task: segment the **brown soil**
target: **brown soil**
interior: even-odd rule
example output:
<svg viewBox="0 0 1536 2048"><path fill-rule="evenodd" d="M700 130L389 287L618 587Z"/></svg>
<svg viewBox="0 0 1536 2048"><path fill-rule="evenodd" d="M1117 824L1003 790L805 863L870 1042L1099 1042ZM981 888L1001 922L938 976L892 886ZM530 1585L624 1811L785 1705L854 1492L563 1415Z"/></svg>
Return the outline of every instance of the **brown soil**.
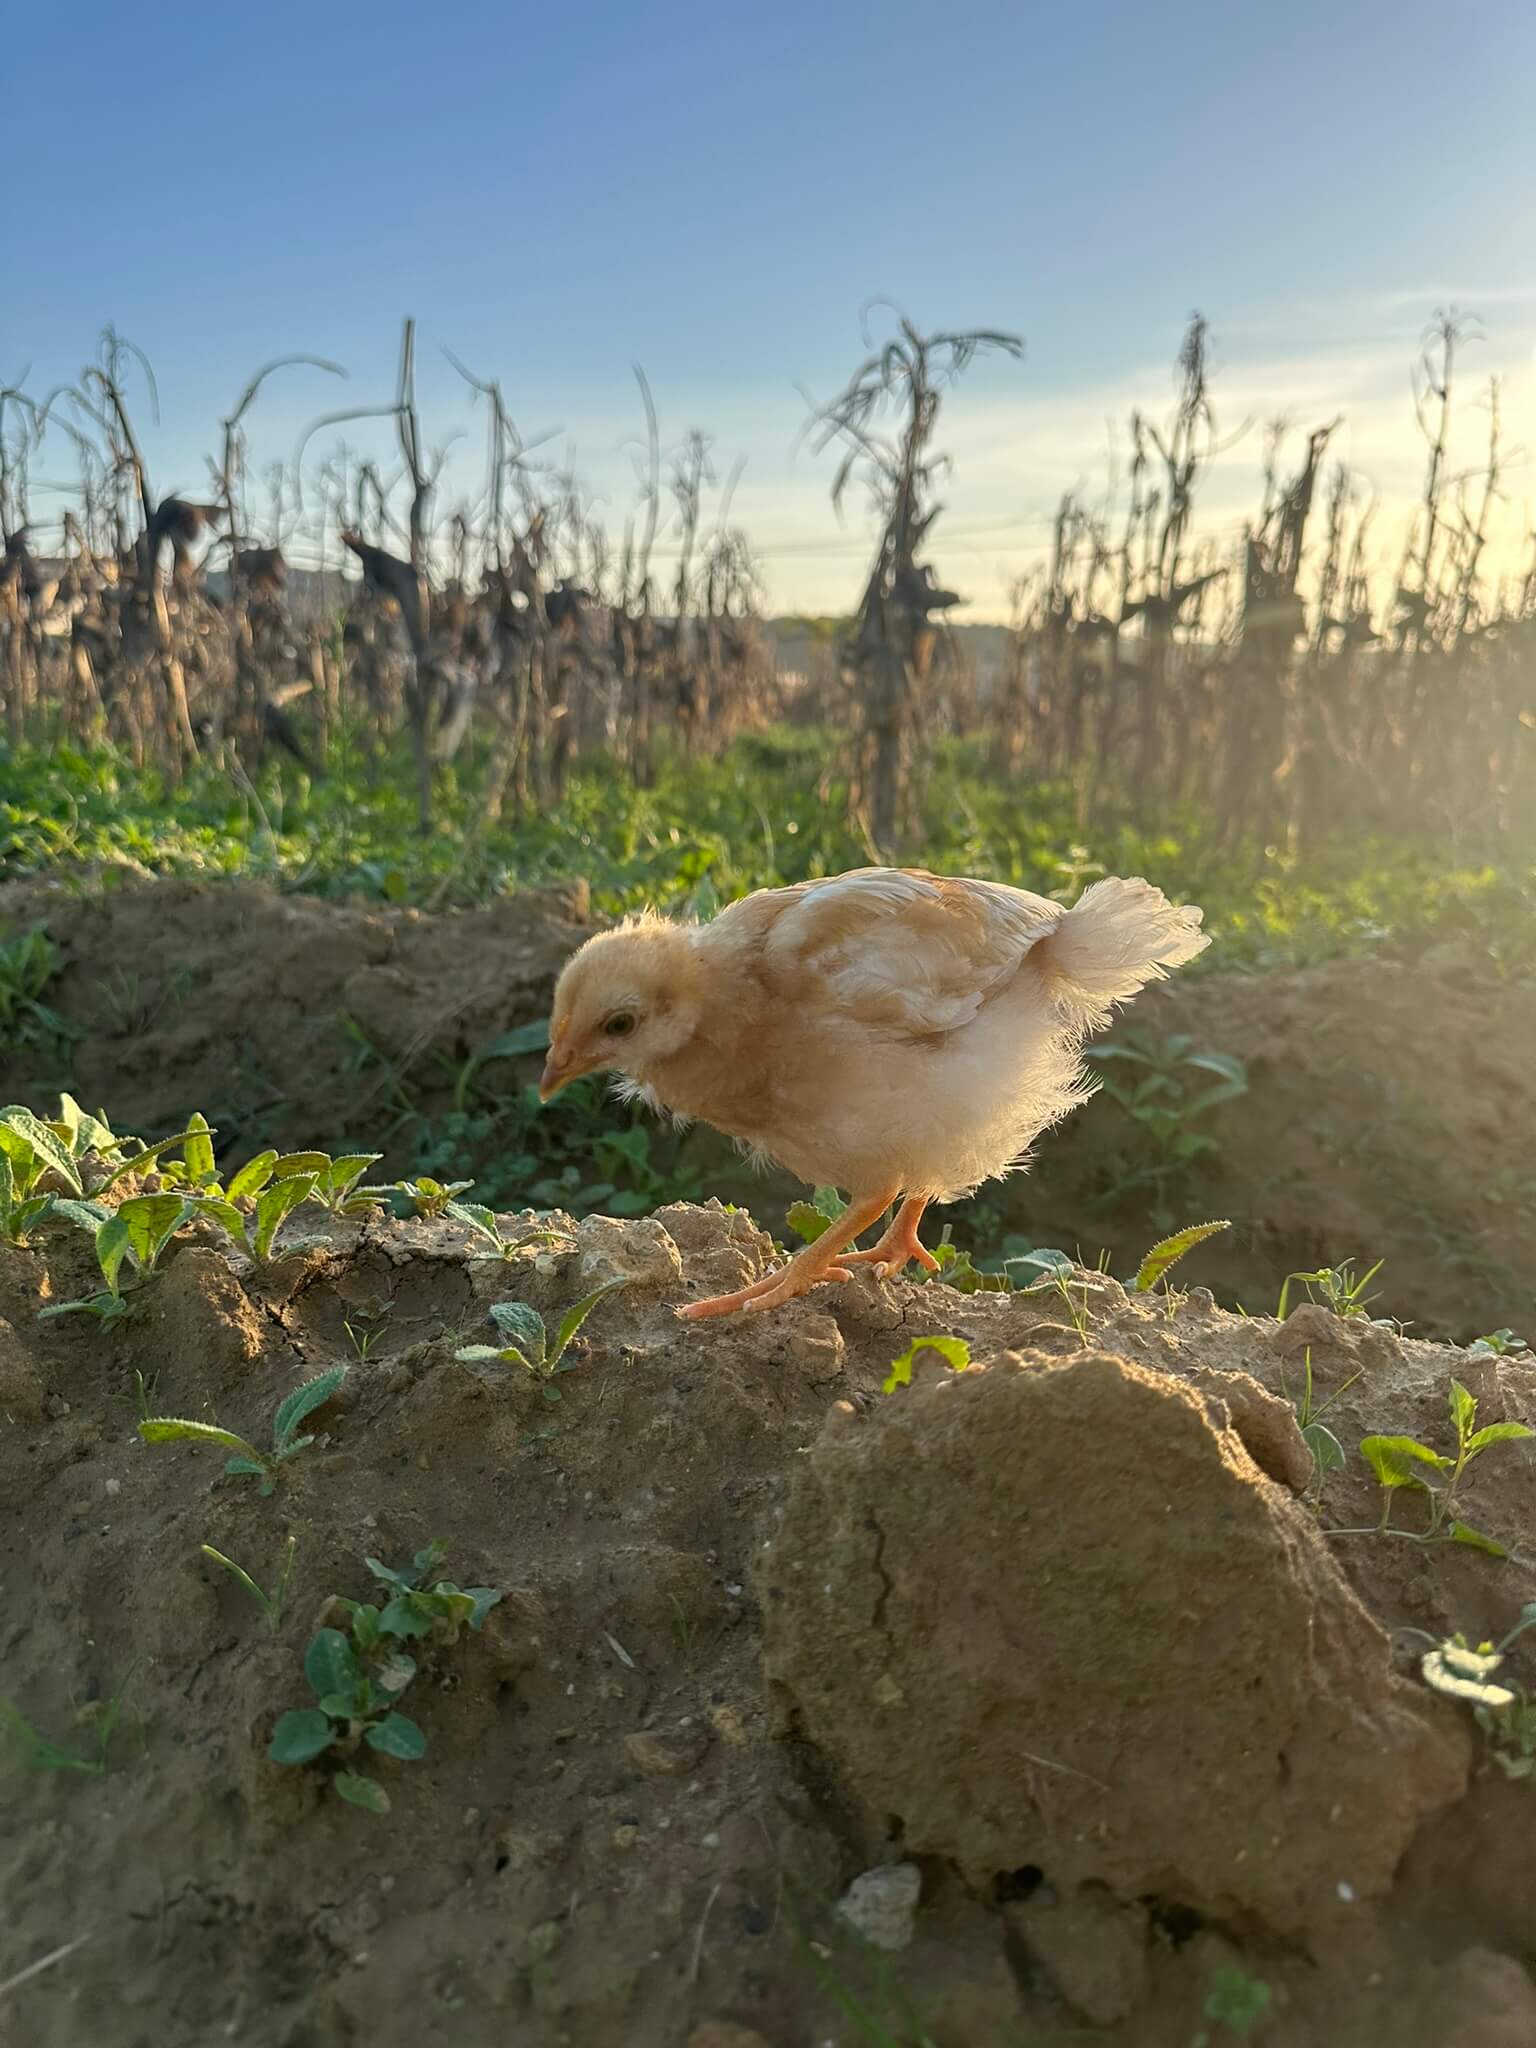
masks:
<svg viewBox="0 0 1536 2048"><path fill-rule="evenodd" d="M1526 1443L1495 1445L1468 1483L1467 1512L1513 1554L1318 1532L1372 1521L1376 1494L1358 1457L1329 1478L1321 1518L1296 1496L1309 1468L1285 1400L1309 1348L1321 1392L1359 1376L1328 1418L1349 1449L1368 1428L1417 1432L1443 1447L1449 1374L1475 1382L1480 1418L1536 1420L1536 1371L1305 1314L1286 1326L1221 1314L1200 1291L1165 1306L1092 1275L1079 1283L1085 1335L1056 1298L974 1296L865 1278L760 1320L681 1326L672 1304L756 1273L767 1242L739 1212L676 1207L639 1223L586 1222L573 1245L484 1261L452 1223L353 1223L260 1271L195 1234L177 1240L134 1315L106 1333L36 1311L87 1286L89 1246L73 1231L0 1256L0 1689L50 1738L84 1744L103 1700L127 1684L106 1776L28 1774L13 1741L0 1748L0 2030L28 2048L455 2044L455 2048L855 2048L860 2041L994 2048L1089 2037L1123 2048L1190 2048L1218 1970L1237 1967L1271 1989L1256 2039L1289 2048L1511 2048L1536 2040L1536 1892L1528 1852L1533 1790L1492 1770L1465 1712L1418 1683L1414 1642L1387 1629L1500 1633L1536 1593L1536 1461ZM320 1767L266 1761L275 1716L310 1702L300 1660L331 1595L369 1597L368 1553L397 1565L436 1536L457 1579L505 1589L483 1632L431 1649L406 1703L430 1744L421 1762L369 1758L394 1803L382 1818L342 1804ZM268 1501L209 1448L137 1442L134 1373L154 1381L154 1406L263 1437L281 1395L340 1361L350 1375ZM637 1276L596 1308L554 1405L521 1373L455 1362L455 1346L489 1339L486 1304L516 1295L552 1312L614 1273ZM911 1861L921 1898L893 1953L862 1948L831 1909L860 1872ZM278 1632L198 1546L212 1543L270 1585L288 1532L299 1539L292 1595ZM957 1380L924 1355L906 1392L879 1392L891 1357L924 1332L968 1338L977 1364ZM379 1333L359 1360L345 1323Z"/></svg>
<svg viewBox="0 0 1536 2048"><path fill-rule="evenodd" d="M0 1098L45 1103L64 1085L90 1106L108 1105L124 1127L158 1136L201 1108L234 1161L264 1146L373 1141L406 1099L426 1115L446 1110L465 1062L502 1032L544 1016L558 966L591 927L580 890L525 894L452 916L283 896L262 885L131 881L82 893L36 881L0 886L0 931L45 920L63 967L47 998L80 1036L63 1050L0 1048ZM1219 1214L1235 1226L1206 1256L1204 1272L1221 1298L1254 1309L1274 1307L1282 1275L1354 1257L1360 1269L1384 1258L1379 1306L1427 1333L1465 1340L1493 1327L1528 1323L1536 1303L1536 1181L1528 1136L1536 1124L1536 986L1478 980L1476 966L1448 952L1414 966L1374 959L1274 974L1185 976L1140 998L1126 1022L1155 1036L1187 1032L1198 1048L1238 1053L1249 1066L1250 1092L1207 1119L1218 1148L1165 1194L1179 1221ZM1030 1172L988 1192L993 1234L1007 1229L1128 1271L1161 1230L1149 1193L1114 1194L1149 1159L1125 1113L1102 1096L1042 1143ZM710 1192L749 1203L774 1224L798 1189L787 1180L753 1183L720 1140L699 1130L689 1148ZM529 1077L537 1061L481 1070L498 1087ZM398 1141L384 1171L410 1167Z"/></svg>

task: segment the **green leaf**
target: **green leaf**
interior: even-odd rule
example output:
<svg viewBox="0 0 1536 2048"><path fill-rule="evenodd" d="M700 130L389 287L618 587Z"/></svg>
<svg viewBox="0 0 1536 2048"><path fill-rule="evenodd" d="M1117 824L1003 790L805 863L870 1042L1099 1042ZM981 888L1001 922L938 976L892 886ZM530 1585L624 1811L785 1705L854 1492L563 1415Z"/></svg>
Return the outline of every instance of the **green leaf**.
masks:
<svg viewBox="0 0 1536 2048"><path fill-rule="evenodd" d="M390 1811L390 1801L383 1787L374 1780L362 1774L351 1771L337 1772L333 1780L336 1791L345 1800L368 1811L381 1814Z"/></svg>
<svg viewBox="0 0 1536 2048"><path fill-rule="evenodd" d="M499 1247L502 1241L494 1212L485 1205L452 1201L445 1205L444 1216L474 1231Z"/></svg>
<svg viewBox="0 0 1536 2048"><path fill-rule="evenodd" d="M39 1320L80 1312L96 1315L105 1324L127 1313L129 1304L121 1294L103 1292L92 1296L44 1306L37 1311Z"/></svg>
<svg viewBox="0 0 1536 2048"><path fill-rule="evenodd" d="M426 1751L426 1738L416 1723L402 1714L393 1712L382 1720L371 1725L365 1730L364 1741L375 1751L404 1760L418 1760Z"/></svg>
<svg viewBox="0 0 1536 2048"><path fill-rule="evenodd" d="M77 1196L84 1192L76 1165L67 1146L50 1127L24 1106L12 1105L0 1111L0 1127L13 1133L30 1147L35 1159L41 1166L57 1173ZM15 1158L15 1153L8 1144L5 1149Z"/></svg>
<svg viewBox="0 0 1536 2048"><path fill-rule="evenodd" d="M131 1239L128 1223L119 1216L115 1215L98 1230L95 1243L96 1256L108 1290L115 1294L119 1291L118 1278L123 1261L130 1249Z"/></svg>
<svg viewBox="0 0 1536 2048"><path fill-rule="evenodd" d="M1448 1400L1451 1418L1459 1440L1464 1440L1472 1430L1475 1418L1476 1401L1467 1388L1453 1376L1451 1381Z"/></svg>
<svg viewBox="0 0 1536 2048"><path fill-rule="evenodd" d="M276 1181L259 1197L252 1243L256 1258L264 1260L270 1256L276 1235L285 1219L313 1192L315 1181L314 1173L304 1173Z"/></svg>
<svg viewBox="0 0 1536 2048"><path fill-rule="evenodd" d="M1347 1462L1346 1455L1337 1438L1327 1426L1316 1420L1301 1428L1301 1434L1312 1455L1316 1472L1319 1478L1331 1470L1343 1468Z"/></svg>
<svg viewBox="0 0 1536 2048"><path fill-rule="evenodd" d="M189 1119L188 1135L184 1147L183 1157L189 1179L195 1184L204 1185L213 1180L215 1173L214 1151L209 1134L210 1128L205 1117L199 1111Z"/></svg>
<svg viewBox="0 0 1536 2048"><path fill-rule="evenodd" d="M268 1184L278 1157L276 1150L266 1150L255 1156L235 1174L228 1184L226 1192L231 1201L256 1196Z"/></svg>
<svg viewBox="0 0 1536 2048"><path fill-rule="evenodd" d="M456 1348L454 1355L456 1361L468 1363L508 1363L520 1365L529 1370L533 1369L525 1356L515 1346L501 1347L490 1345L473 1345Z"/></svg>
<svg viewBox="0 0 1536 2048"><path fill-rule="evenodd" d="M275 1762L298 1765L313 1760L331 1746L336 1739L337 1731L325 1713L316 1709L287 1711L278 1718L268 1752L269 1759Z"/></svg>
<svg viewBox="0 0 1536 2048"><path fill-rule="evenodd" d="M631 1284L626 1276L606 1283L583 1297L566 1310L559 1323L551 1364L557 1363L573 1338L599 1301L607 1295Z"/></svg>
<svg viewBox="0 0 1536 2048"><path fill-rule="evenodd" d="M219 1563L243 1588L262 1611L270 1616L272 1612L272 1601L243 1568L226 1555L207 1543L200 1545L202 1554Z"/></svg>
<svg viewBox="0 0 1536 2048"><path fill-rule="evenodd" d="M323 1177L326 1192L333 1198L348 1194L367 1169L384 1156L380 1152L339 1155L333 1160Z"/></svg>
<svg viewBox="0 0 1536 2048"><path fill-rule="evenodd" d="M236 1476L257 1476L265 1480L271 1476L268 1465L257 1458L243 1455L234 1455L227 1459L224 1468L227 1475ZM270 1486L264 1486L263 1493L270 1492Z"/></svg>
<svg viewBox="0 0 1536 2048"><path fill-rule="evenodd" d="M1528 1439L1536 1434L1530 1427L1520 1423L1506 1421L1488 1425L1478 1431L1467 1440L1466 1449L1469 1455L1475 1454L1494 1442Z"/></svg>
<svg viewBox="0 0 1536 2048"><path fill-rule="evenodd" d="M380 1616L380 1626L383 1633L410 1638L427 1635L431 1629L431 1618L418 1612L404 1594L387 1603Z"/></svg>
<svg viewBox="0 0 1536 2048"><path fill-rule="evenodd" d="M516 1301L494 1303L489 1310L490 1318L502 1334L525 1355L536 1369L545 1364L547 1342L546 1328L542 1316L528 1304Z"/></svg>
<svg viewBox="0 0 1536 2048"><path fill-rule="evenodd" d="M417 1574L407 1574L386 1565L369 1554L365 1559L365 1566L375 1578L399 1590L408 1591L413 1589L417 1581Z"/></svg>
<svg viewBox="0 0 1536 2048"><path fill-rule="evenodd" d="M467 1618L472 1631L479 1632L489 1611L504 1598L503 1591L484 1587L472 1587L465 1590L473 1606Z"/></svg>
<svg viewBox="0 0 1536 2048"><path fill-rule="evenodd" d="M1453 1541L1472 1547L1497 1558L1507 1557L1508 1552L1506 1548L1493 1539L1473 1529L1461 1521L1452 1521L1447 1525L1449 1535Z"/></svg>
<svg viewBox="0 0 1536 2048"><path fill-rule="evenodd" d="M888 1375L883 1385L883 1391L889 1395L899 1386L910 1384L915 1358L920 1351L933 1350L943 1357L955 1372L965 1371L971 1362L971 1348L965 1339L937 1335L915 1338L906 1351L892 1361Z"/></svg>
<svg viewBox="0 0 1536 2048"><path fill-rule="evenodd" d="M1215 1220L1190 1226L1160 1241L1147 1252L1137 1273L1134 1284L1136 1291L1149 1292L1167 1272L1195 1246L1231 1227L1229 1220Z"/></svg>
<svg viewBox="0 0 1536 2048"><path fill-rule="evenodd" d="M106 1222L110 1220L114 1212L107 1206L94 1200L80 1200L64 1197L47 1197L49 1205L47 1213L50 1218L56 1216L94 1233ZM3 1208L3 1188L0 1188L0 1208ZM0 1160L0 1175L3 1175L3 1160Z"/></svg>
<svg viewBox="0 0 1536 2048"><path fill-rule="evenodd" d="M818 1186L813 1189L813 1201L815 1209L829 1222L840 1220L848 1205L837 1188L830 1186Z"/></svg>
<svg viewBox="0 0 1536 2048"><path fill-rule="evenodd" d="M133 1176L153 1167L163 1154L176 1145L184 1145L188 1137L197 1135L184 1130L162 1139L148 1147L143 1148L115 1166L99 1192L113 1185L120 1179Z"/></svg>
<svg viewBox="0 0 1536 2048"><path fill-rule="evenodd" d="M1061 1276L1069 1276L1076 1270L1075 1261L1062 1251L1052 1248L1037 1248L1032 1251L1007 1261L1009 1267L1036 1268L1038 1278L1025 1281L1025 1291L1054 1285Z"/></svg>
<svg viewBox="0 0 1536 2048"><path fill-rule="evenodd" d="M117 1217L127 1228L131 1247L141 1267L147 1271L153 1270L165 1245L193 1212L185 1197L178 1193L159 1193L125 1199L118 1208Z"/></svg>
<svg viewBox="0 0 1536 2048"><path fill-rule="evenodd" d="M354 1697L362 1673L345 1635L336 1629L324 1628L316 1633L307 1647L304 1660L305 1675L318 1699L339 1692Z"/></svg>
<svg viewBox="0 0 1536 2048"><path fill-rule="evenodd" d="M786 1224L807 1244L813 1243L830 1227L829 1220L807 1201L799 1200L790 1205L786 1213Z"/></svg>
<svg viewBox="0 0 1536 2048"><path fill-rule="evenodd" d="M272 1171L274 1180L279 1181L307 1175L318 1178L328 1175L333 1163L329 1154L312 1150L281 1155L275 1160Z"/></svg>
<svg viewBox="0 0 1536 2048"><path fill-rule="evenodd" d="M329 1400L346 1379L348 1367L340 1364L311 1379L292 1391L277 1408L273 1423L273 1450L281 1451L286 1447L300 1424Z"/></svg>
<svg viewBox="0 0 1536 2048"><path fill-rule="evenodd" d="M349 1721L358 1717L358 1701L355 1695L349 1692L337 1692L322 1696L320 1700L320 1711L334 1720Z"/></svg>
<svg viewBox="0 0 1536 2048"><path fill-rule="evenodd" d="M247 1442L236 1434L222 1428L191 1419L170 1417L153 1417L141 1421L137 1426L140 1437L146 1443L151 1444L182 1440L221 1445L234 1450L253 1460L258 1470L266 1469L259 1453Z"/></svg>
<svg viewBox="0 0 1536 2048"><path fill-rule="evenodd" d="M1371 1435L1361 1440L1359 1449L1383 1487L1392 1488L1407 1485L1422 1485L1423 1481L1414 1470L1415 1465L1427 1465L1441 1471L1450 1469L1452 1461L1408 1436Z"/></svg>
<svg viewBox="0 0 1536 2048"><path fill-rule="evenodd" d="M233 1201L210 1195L200 1195L190 1199L187 1206L193 1216L206 1216L226 1232L235 1243L244 1246L247 1241L247 1218Z"/></svg>

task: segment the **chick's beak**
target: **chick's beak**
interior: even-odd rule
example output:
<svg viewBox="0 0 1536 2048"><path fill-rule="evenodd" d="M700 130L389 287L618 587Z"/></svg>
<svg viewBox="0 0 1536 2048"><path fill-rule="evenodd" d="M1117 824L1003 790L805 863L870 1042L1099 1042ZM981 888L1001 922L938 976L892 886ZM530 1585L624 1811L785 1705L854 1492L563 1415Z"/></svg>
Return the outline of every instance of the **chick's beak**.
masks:
<svg viewBox="0 0 1536 2048"><path fill-rule="evenodd" d="M576 1059L569 1048L556 1041L551 1044L539 1085L540 1102L546 1104L570 1082L590 1069L590 1063Z"/></svg>

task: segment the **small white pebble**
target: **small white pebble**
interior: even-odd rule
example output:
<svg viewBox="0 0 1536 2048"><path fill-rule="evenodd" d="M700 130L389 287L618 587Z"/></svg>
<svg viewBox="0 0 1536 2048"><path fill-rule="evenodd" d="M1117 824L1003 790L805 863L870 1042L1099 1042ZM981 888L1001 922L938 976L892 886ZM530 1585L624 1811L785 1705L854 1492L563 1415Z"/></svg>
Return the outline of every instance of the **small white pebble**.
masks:
<svg viewBox="0 0 1536 2048"><path fill-rule="evenodd" d="M656 1824L659 1830L669 1830L672 1825L671 1817L663 1817L658 1820Z"/></svg>
<svg viewBox="0 0 1536 2048"><path fill-rule="evenodd" d="M721 1838L719 1832L711 1831L704 1834L701 1838L702 1846L711 1850L716 1849L720 1846Z"/></svg>
<svg viewBox="0 0 1536 2048"><path fill-rule="evenodd" d="M105 1482L105 1491L109 1497L115 1497L121 1490L121 1481L116 1478L108 1478Z"/></svg>
<svg viewBox="0 0 1536 2048"><path fill-rule="evenodd" d="M1340 1881L1337 1886L1337 1893L1341 1901L1348 1903L1354 1903L1356 1894L1353 1886L1346 1881Z"/></svg>
<svg viewBox="0 0 1536 2048"><path fill-rule="evenodd" d="M574 1696L576 1691L576 1686L574 1682L567 1684L566 1693L567 1696Z"/></svg>
<svg viewBox="0 0 1536 2048"><path fill-rule="evenodd" d="M728 1596L734 1599L740 1597L743 1591L741 1583L729 1582L724 1586Z"/></svg>

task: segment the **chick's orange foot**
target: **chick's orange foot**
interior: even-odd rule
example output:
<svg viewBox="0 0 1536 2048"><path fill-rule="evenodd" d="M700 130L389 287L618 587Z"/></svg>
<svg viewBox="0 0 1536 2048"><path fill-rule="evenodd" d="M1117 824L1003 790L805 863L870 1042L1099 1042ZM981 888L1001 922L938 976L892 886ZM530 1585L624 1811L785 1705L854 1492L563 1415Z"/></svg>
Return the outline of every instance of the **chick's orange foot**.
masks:
<svg viewBox="0 0 1536 2048"><path fill-rule="evenodd" d="M889 1207L897 1191L889 1189L873 1197L854 1201L820 1238L796 1255L785 1267L734 1293L680 1306L678 1316L690 1320L736 1312L757 1313L781 1306L804 1295L821 1282L845 1282L851 1278L845 1249Z"/></svg>
<svg viewBox="0 0 1536 2048"><path fill-rule="evenodd" d="M940 1271L940 1261L924 1247L917 1234L917 1225L926 1206L926 1198L911 1197L904 1202L877 1245L869 1250L845 1252L839 1255L844 1265L873 1264L878 1277L896 1277L913 1258L930 1273Z"/></svg>

